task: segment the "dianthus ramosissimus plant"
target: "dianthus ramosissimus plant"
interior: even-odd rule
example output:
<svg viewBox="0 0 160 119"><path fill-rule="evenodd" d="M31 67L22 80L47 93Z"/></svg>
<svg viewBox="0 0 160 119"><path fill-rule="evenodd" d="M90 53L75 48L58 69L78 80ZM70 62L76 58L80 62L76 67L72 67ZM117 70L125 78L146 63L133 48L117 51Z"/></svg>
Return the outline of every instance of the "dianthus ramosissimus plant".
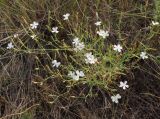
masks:
<svg viewBox="0 0 160 119"><path fill-rule="evenodd" d="M128 65L133 58L135 63L140 59L144 60L148 58L148 54L144 51L139 52L139 51L130 50L130 49L126 47L122 40L118 43L105 45L105 41L109 40L110 32L104 25L103 27L103 21L98 21L94 23L96 28L94 34L88 33L90 32L81 31L81 29L78 29L71 32L67 31L67 37L63 39L59 39L61 34L65 29L60 23L55 26L49 26L50 23L45 26L41 26L38 21L34 21L28 25L28 28L25 28L25 33L29 38L34 45L34 49L26 45L25 41L21 40L22 34L17 33L13 34L12 40L13 42L9 42L6 49L15 51L20 52L33 53L36 60L35 67L35 73L41 72L45 72L44 79L39 82L35 81L32 81L33 84L38 84L43 85L48 79L53 78L57 78L64 81L62 82L67 82L68 87L70 87L81 84L87 84L92 87L93 86L97 86L109 91L111 95L117 92L111 89L110 85L114 83L120 75L124 75L132 66ZM68 25L73 14L67 13L62 16L63 21ZM111 96L112 102L118 103L118 99L122 99L120 93L115 95ZM126 81L122 82L122 80L118 86L124 89L130 88ZM46 36L46 34L41 34L37 28L44 27L49 35L50 36ZM20 44L16 44L13 40L20 39ZM158 22L152 22L153 25L159 25Z"/></svg>

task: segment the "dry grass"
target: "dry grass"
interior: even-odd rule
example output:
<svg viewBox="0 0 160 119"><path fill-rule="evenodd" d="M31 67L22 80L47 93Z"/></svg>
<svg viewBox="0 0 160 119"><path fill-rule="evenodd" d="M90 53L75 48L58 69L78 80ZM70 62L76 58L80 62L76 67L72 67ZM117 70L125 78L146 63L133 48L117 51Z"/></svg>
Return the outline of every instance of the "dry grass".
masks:
<svg viewBox="0 0 160 119"><path fill-rule="evenodd" d="M138 119L159 119L160 107L160 96L159 89L160 79L160 53L159 26L150 26L152 20L158 20L160 8L159 3L151 0L98 0L94 1L80 0L1 0L0 3L0 86L0 119ZM68 79L67 75L68 70L81 69L85 71L86 77L80 81L76 82ZM73 37L78 36L86 45L85 50L79 53L73 52L71 45ZM83 53L91 51L98 57L99 63L92 66L84 64ZM99 38L96 34L97 28L94 24L98 19L103 22L102 28L109 30L110 36L106 39ZM112 49L112 44L122 43L124 49L123 54L116 54ZM122 98L118 105L112 102L110 97L117 92L121 94ZM54 59L60 60L63 64L59 69L53 69L50 62ZM129 88L125 91L118 87L120 81L128 80ZM139 55L141 51L147 51L149 54L149 59L145 60L140 59ZM50 31L53 26L59 26L60 30L59 34L55 36ZM29 26L34 21L40 22L37 30L31 30ZM67 22L62 20L62 15L68 12L71 14L70 20ZM12 50L6 50L7 43L11 41L16 47ZM35 33L38 37L34 40L29 37ZM19 34L19 38L12 38L15 33Z"/></svg>

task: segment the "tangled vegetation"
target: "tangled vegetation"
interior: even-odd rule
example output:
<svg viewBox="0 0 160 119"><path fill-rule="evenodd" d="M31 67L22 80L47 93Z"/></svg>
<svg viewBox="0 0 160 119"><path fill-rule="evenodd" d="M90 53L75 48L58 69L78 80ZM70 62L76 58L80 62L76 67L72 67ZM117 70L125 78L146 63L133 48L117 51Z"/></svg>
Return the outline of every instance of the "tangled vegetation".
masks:
<svg viewBox="0 0 160 119"><path fill-rule="evenodd" d="M0 110L0 119L121 119L160 119L160 105L160 51L160 29L159 19L160 17L160 2L156 0L82 0L0 0Z"/></svg>

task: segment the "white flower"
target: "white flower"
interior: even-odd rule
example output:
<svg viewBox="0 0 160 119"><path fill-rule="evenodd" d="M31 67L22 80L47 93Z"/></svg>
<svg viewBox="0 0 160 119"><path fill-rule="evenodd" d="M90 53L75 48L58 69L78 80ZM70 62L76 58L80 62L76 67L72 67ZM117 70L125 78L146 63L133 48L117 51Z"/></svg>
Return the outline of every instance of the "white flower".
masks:
<svg viewBox="0 0 160 119"><path fill-rule="evenodd" d="M111 96L112 102L118 103L118 99L121 99L121 97L118 93L117 95Z"/></svg>
<svg viewBox="0 0 160 119"><path fill-rule="evenodd" d="M147 59L148 57L146 52L141 52L140 57L143 59Z"/></svg>
<svg viewBox="0 0 160 119"><path fill-rule="evenodd" d="M16 38L18 37L18 34L14 34L13 37Z"/></svg>
<svg viewBox="0 0 160 119"><path fill-rule="evenodd" d="M30 23L31 29L37 29L37 28L39 24L39 23L34 21L31 25Z"/></svg>
<svg viewBox="0 0 160 119"><path fill-rule="evenodd" d="M68 19L70 15L71 14L67 13L62 16L64 17L63 20L68 20Z"/></svg>
<svg viewBox="0 0 160 119"><path fill-rule="evenodd" d="M121 52L122 48L122 47L119 43L118 45L114 45L113 51L114 50L118 52Z"/></svg>
<svg viewBox="0 0 160 119"><path fill-rule="evenodd" d="M107 31L105 31L101 29L102 30L97 31L97 33L98 35L104 37L102 38L107 38L105 37L109 36L109 32Z"/></svg>
<svg viewBox="0 0 160 119"><path fill-rule="evenodd" d="M58 68L61 63L59 62L56 61L58 60L53 60L52 62L52 66Z"/></svg>
<svg viewBox="0 0 160 119"><path fill-rule="evenodd" d="M97 62L97 58L94 57L91 52L89 53L87 53L85 54L86 58L85 60L87 64L89 64L87 63L93 64Z"/></svg>
<svg viewBox="0 0 160 119"><path fill-rule="evenodd" d="M75 45L79 44L80 43L79 38L75 37L77 38L74 38L72 44Z"/></svg>
<svg viewBox="0 0 160 119"><path fill-rule="evenodd" d="M84 49L85 46L84 43L79 41L79 38L75 37L77 38L74 38L72 43L74 46L74 50L76 51L80 51L80 50Z"/></svg>
<svg viewBox="0 0 160 119"><path fill-rule="evenodd" d="M79 80L79 76L76 75L75 72L71 71L69 71L68 76L69 76L74 80Z"/></svg>
<svg viewBox="0 0 160 119"><path fill-rule="evenodd" d="M80 77L84 77L85 76L83 71L76 70L76 74Z"/></svg>
<svg viewBox="0 0 160 119"><path fill-rule="evenodd" d="M30 36L32 37L31 38L33 39L37 36L34 34Z"/></svg>
<svg viewBox="0 0 160 119"><path fill-rule="evenodd" d="M80 51L80 50L84 49L85 46L83 42L81 43L79 43L79 44L75 46L74 50L76 51Z"/></svg>
<svg viewBox="0 0 160 119"><path fill-rule="evenodd" d="M97 21L95 24L96 26L100 26L101 25L101 21Z"/></svg>
<svg viewBox="0 0 160 119"><path fill-rule="evenodd" d="M76 70L75 72L71 71L70 70L68 76L69 76L74 80L79 80L80 77L84 77L85 76L83 71Z"/></svg>
<svg viewBox="0 0 160 119"><path fill-rule="evenodd" d="M159 22L152 21L152 25L159 25Z"/></svg>
<svg viewBox="0 0 160 119"><path fill-rule="evenodd" d="M127 86L127 81L122 82L121 80L119 87L122 87L124 90L130 86L128 84Z"/></svg>
<svg viewBox="0 0 160 119"><path fill-rule="evenodd" d="M11 49L15 47L14 46L11 41L9 44L8 42L7 49Z"/></svg>
<svg viewBox="0 0 160 119"><path fill-rule="evenodd" d="M79 76L77 75L73 75L72 78L74 80L79 80Z"/></svg>
<svg viewBox="0 0 160 119"><path fill-rule="evenodd" d="M52 29L52 33L58 33L59 31L58 32L58 27L53 27Z"/></svg>

